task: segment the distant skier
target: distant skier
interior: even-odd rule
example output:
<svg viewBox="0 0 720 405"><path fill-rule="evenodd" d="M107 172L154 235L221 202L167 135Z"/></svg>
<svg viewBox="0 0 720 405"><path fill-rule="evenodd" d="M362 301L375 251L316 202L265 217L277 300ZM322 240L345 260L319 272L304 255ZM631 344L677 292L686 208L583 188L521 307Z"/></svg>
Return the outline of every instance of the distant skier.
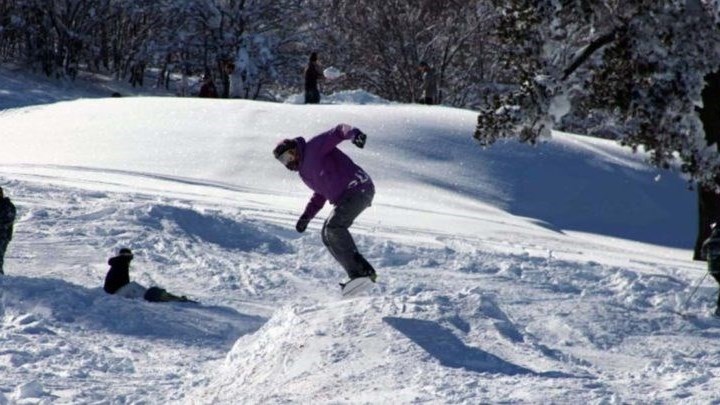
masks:
<svg viewBox="0 0 720 405"><path fill-rule="evenodd" d="M720 286L720 224L716 223L712 225L712 231L710 237L703 242L702 249L702 256L707 260L708 266L708 271L711 275L718 283ZM717 306L715 312L716 316L720 317L720 291L719 289L718 294Z"/></svg>
<svg viewBox="0 0 720 405"><path fill-rule="evenodd" d="M13 235L14 222L16 217L16 209L9 197L5 197L2 187L0 187L0 274L4 274L3 266L5 253Z"/></svg>
<svg viewBox="0 0 720 405"><path fill-rule="evenodd" d="M177 296L169 293L162 288L156 287L147 288L135 282L130 282L129 271L130 262L135 258L131 250L127 248L121 248L118 255L109 259L108 262L110 268L105 278L104 289L108 294L112 294L132 299L143 298L148 301L155 302L180 301L192 301L183 296Z"/></svg>
<svg viewBox="0 0 720 405"><path fill-rule="evenodd" d="M218 98L218 93L210 72L206 72L202 79L202 84L198 96L201 98Z"/></svg>
<svg viewBox="0 0 720 405"><path fill-rule="evenodd" d="M345 124L340 124L334 128L318 135L307 141L302 137L282 140L275 148L273 154L287 169L298 172L301 179L314 193L296 224L296 230L301 233L305 231L309 223L329 200L335 207L324 223L321 234L323 242L333 256L342 266L351 280L361 277L368 277L374 282L377 276L374 269L359 252L348 229L359 215L372 204L375 191L373 182L367 173L336 147L341 141L350 140L359 148L363 148L366 142L366 135L358 129Z"/></svg>
<svg viewBox="0 0 720 405"><path fill-rule="evenodd" d="M308 64L304 70L305 104L318 104L321 98L318 83L321 80L325 78L322 68L319 63L317 52L312 52L309 58Z"/></svg>
<svg viewBox="0 0 720 405"><path fill-rule="evenodd" d="M431 105L435 104L438 91L437 86L437 80L435 72L433 68L426 62L422 61L419 65L419 70L422 76L422 94L420 102L424 104Z"/></svg>

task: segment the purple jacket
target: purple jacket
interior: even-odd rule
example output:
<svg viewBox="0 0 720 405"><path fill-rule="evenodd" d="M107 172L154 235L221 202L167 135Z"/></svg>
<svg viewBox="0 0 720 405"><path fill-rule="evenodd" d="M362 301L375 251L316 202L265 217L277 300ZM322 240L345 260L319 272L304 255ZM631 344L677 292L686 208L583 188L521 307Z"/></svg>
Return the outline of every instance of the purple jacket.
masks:
<svg viewBox="0 0 720 405"><path fill-rule="evenodd" d="M302 180L314 193L306 207L303 216L311 220L324 207L326 200L335 205L348 193L366 191L374 188L371 178L345 154L336 147L340 142L354 138L359 130L346 124L341 124L336 127L318 135L306 142L302 137L296 138L298 146L300 161L298 171Z"/></svg>

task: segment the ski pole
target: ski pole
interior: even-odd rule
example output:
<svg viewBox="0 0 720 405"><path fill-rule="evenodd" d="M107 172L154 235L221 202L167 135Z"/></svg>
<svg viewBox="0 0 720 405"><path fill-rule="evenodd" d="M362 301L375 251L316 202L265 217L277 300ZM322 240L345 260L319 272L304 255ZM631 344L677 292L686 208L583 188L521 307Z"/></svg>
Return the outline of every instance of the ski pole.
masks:
<svg viewBox="0 0 720 405"><path fill-rule="evenodd" d="M709 273L710 272L705 272L703 276L697 284L692 292L685 301L683 305L682 309L683 313L687 308L687 305L692 297L696 292L706 277Z"/></svg>

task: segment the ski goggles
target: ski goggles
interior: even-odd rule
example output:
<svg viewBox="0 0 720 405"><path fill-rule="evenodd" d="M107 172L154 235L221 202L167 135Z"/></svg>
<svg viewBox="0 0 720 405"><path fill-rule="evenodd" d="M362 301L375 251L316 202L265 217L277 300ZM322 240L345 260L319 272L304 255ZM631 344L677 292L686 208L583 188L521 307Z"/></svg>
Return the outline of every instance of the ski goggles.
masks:
<svg viewBox="0 0 720 405"><path fill-rule="evenodd" d="M286 166L290 163L296 160L296 153L294 149L289 149L283 153L278 156L277 155L277 160L279 160L282 164Z"/></svg>

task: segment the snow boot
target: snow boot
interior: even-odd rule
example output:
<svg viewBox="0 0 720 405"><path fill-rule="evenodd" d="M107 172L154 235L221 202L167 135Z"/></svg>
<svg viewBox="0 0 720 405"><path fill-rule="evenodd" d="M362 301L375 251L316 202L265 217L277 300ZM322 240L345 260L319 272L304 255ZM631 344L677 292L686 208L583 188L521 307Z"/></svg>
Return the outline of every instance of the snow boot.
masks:
<svg viewBox="0 0 720 405"><path fill-rule="evenodd" d="M197 302L187 298L186 296L178 296L168 292L162 288L156 287L150 287L144 296L144 299L151 302L171 302L175 301L184 302Z"/></svg>
<svg viewBox="0 0 720 405"><path fill-rule="evenodd" d="M363 269L363 277L369 277L372 282L376 282L377 276L375 269L373 267L363 256L356 252L354 256L355 260L362 265Z"/></svg>

